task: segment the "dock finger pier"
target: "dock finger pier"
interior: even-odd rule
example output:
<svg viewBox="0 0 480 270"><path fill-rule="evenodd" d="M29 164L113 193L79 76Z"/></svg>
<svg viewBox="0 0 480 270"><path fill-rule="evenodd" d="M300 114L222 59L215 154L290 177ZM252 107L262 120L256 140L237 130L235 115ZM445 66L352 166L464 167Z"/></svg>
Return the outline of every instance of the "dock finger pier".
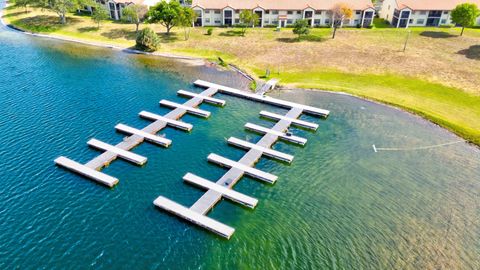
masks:
<svg viewBox="0 0 480 270"><path fill-rule="evenodd" d="M257 94L197 79L193 84L204 89L201 93L195 93L183 90L179 90L176 94L190 99L181 104L162 99L158 105L173 109L165 115L158 115L153 112L141 111L138 116L153 121L148 126L141 128L132 127L125 124L119 124L114 127L116 131L130 135L115 145L92 138L88 141L87 145L103 153L83 164L63 156L58 157L54 162L59 166L76 173L105 186L112 187L119 183L119 179L101 172L103 168L118 158L123 159L138 166L142 166L147 162L147 158L135 153L131 150L145 141L167 149L172 143L170 139L157 135L163 128L170 127L188 132L192 131L193 125L181 121L181 117L188 113L199 117L206 118L210 117L211 113L198 107L204 102L220 106L225 106L225 101L214 97L218 93L229 95L288 109L287 113L283 115L267 111L260 111L258 116L276 122L274 126L269 128L251 123L245 123L244 128L249 131L261 134L260 140L254 143L233 137L227 139L228 145L247 151L240 160L232 160L211 152L206 158L210 163L226 168L225 174L218 179L205 179L192 172L186 171L183 177L184 182L206 191L193 205L187 207L163 196L157 197L153 202L156 207L228 239L233 235L235 229L207 216L209 211L224 198L245 207L254 208L258 205L258 199L234 190L234 186L245 175L269 184L273 184L282 179L273 172L266 172L255 168L255 164L264 156L286 163L291 163L295 156L272 149L273 145L279 140L287 141L291 144L302 146L306 145L307 139L294 135L290 128L297 127L314 131L318 129L318 124L300 120L299 117L303 114L326 118L330 111L267 96L263 93Z"/></svg>

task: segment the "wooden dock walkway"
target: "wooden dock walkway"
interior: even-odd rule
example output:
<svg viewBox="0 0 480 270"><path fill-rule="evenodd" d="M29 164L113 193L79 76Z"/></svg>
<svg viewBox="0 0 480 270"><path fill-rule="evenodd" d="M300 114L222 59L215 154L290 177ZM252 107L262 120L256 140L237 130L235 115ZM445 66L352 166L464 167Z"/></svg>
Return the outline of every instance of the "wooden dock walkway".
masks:
<svg viewBox="0 0 480 270"><path fill-rule="evenodd" d="M143 128L141 133L136 133L126 138L116 145L112 145L116 151L112 151L108 150L84 164L81 164L65 157L60 157L55 160L55 164L68 169L94 181L104 184L110 187L112 187L119 182L117 178L109 176L98 171L109 164L120 156L117 152L120 149L128 152L129 151L137 146L147 139L144 135L149 134L157 136L156 134L168 125L188 131L192 130L192 125L179 121L178 120L187 113L187 109L194 109L204 102L204 97L194 97L183 103L181 108L177 107L163 116L161 116L143 111L140 114L140 116L155 121ZM210 97L216 94L218 90L214 88L208 88L199 94L206 97Z"/></svg>
<svg viewBox="0 0 480 270"><path fill-rule="evenodd" d="M329 116L329 111L314 107L254 94L224 86L199 80L194 83L201 87L218 89L221 93L227 94L290 109L286 115L281 115L262 111L261 116L278 121L271 129L248 123L246 127L265 135L255 144L232 137L228 139L228 144L249 150L240 160L234 161L211 153L207 159L211 162L230 168L223 176L214 183L189 173L183 177L185 181L209 190L202 196L189 208L177 205L176 211L168 210L166 204L176 204L162 196L158 197L155 203L164 209L199 226L230 239L234 229L221 223L213 224L211 220L201 220L200 216L204 216L224 197L245 205L248 201L243 194L230 192L244 174L272 183L276 181L278 177L269 173L253 168L263 155L289 162L293 161L293 156L273 150L271 146L280 139L291 141L302 145L306 144L306 139L294 136L290 132L286 133L290 126L299 126L313 130L318 128L317 124L307 122L297 119L304 113L324 117ZM226 227L231 228L231 233L218 232ZM192 220L193 213L200 215Z"/></svg>

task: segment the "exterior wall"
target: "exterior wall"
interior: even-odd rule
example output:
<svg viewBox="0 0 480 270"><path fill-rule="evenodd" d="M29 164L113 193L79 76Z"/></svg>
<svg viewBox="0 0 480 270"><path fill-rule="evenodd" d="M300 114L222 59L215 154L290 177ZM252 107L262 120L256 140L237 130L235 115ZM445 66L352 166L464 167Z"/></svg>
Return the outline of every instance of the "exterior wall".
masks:
<svg viewBox="0 0 480 270"><path fill-rule="evenodd" d="M273 27L282 26L291 26L298 20L303 19L307 19L312 27L319 26L330 26L332 22L332 17L330 12L326 10L315 10L308 8L304 10L264 10L260 8L257 8L252 11L262 12L262 19L259 26L264 27L269 26ZM225 10L232 10L232 24L234 25L240 23L239 17L241 10L233 10L232 8L228 7L222 10L204 9L197 7L193 7L194 11L201 15L200 21L202 22L201 26L220 26L225 25L224 14ZM362 24L364 13L366 11L360 10L356 10L350 20L345 20L344 26L350 27L354 27ZM374 8L366 10L374 13ZM200 23L195 24L200 27ZM284 20L284 24L280 23ZM312 15L309 17L305 15Z"/></svg>
<svg viewBox="0 0 480 270"><path fill-rule="evenodd" d="M381 11L380 9L379 17L388 21L391 22L393 18L393 14L395 9L398 8L397 5L396 0L384 0L382 6Z"/></svg>

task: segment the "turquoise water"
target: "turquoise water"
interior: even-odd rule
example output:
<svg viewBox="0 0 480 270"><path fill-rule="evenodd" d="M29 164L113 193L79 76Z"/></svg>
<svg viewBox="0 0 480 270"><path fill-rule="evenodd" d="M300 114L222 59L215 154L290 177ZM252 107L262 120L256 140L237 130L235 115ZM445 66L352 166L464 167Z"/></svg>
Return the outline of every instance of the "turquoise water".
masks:
<svg viewBox="0 0 480 270"><path fill-rule="evenodd" d="M332 114L326 121L304 115L302 119L321 124L317 133L294 129L295 133L310 140L304 148L282 143L275 144L275 149L296 155L291 166L263 158L256 167L280 176L273 187L245 177L235 189L260 199L256 210L248 210L224 200L208 215L237 229L229 242L156 209L152 202L159 194L190 206L203 192L183 183L181 178L187 171L212 180L219 178L226 170L207 163L206 158L209 153L216 153L232 159L240 158L245 152L228 146L224 139L233 136L254 141L259 139L258 135L244 131L243 126L247 121L268 126L274 123L258 118L259 110L286 112L280 109L223 95L217 96L227 101L227 107L200 106L213 114L208 120L187 116L182 119L195 125L191 134L166 128L162 133L174 141L170 149L165 149L144 143L133 151L149 158L147 165L140 168L118 159L103 171L120 179L119 185L111 190L54 166L53 159L61 154L83 163L100 153L87 147L86 142L93 137L111 143L118 143L123 137L112 128L119 122L142 128L149 123L136 116L142 109L161 114L169 110L157 106L160 98L180 102L186 100L175 95L179 88L201 91L192 87L191 82L199 78L239 87L247 86L245 80L232 72L220 72L211 67L189 65L165 60L33 38L2 30L0 36L0 192L0 269L13 269L326 269L479 269L480 264L480 151L476 147L463 143L428 150L373 152L372 147L417 147L455 141L460 138L419 118L395 109L344 95L303 91L273 93L278 97L331 110Z"/></svg>

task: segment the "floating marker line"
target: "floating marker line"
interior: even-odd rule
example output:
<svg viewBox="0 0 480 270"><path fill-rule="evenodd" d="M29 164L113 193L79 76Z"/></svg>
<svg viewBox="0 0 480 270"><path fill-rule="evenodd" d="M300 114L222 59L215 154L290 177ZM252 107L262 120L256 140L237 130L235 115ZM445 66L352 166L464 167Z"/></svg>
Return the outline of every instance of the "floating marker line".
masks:
<svg viewBox="0 0 480 270"><path fill-rule="evenodd" d="M423 150L435 148L445 146L461 143L466 141L464 140L460 140L458 141L457 141L445 143L434 145L418 147L404 148L383 148L377 147L374 145L372 145L373 148L376 153L379 151L406 151L419 150Z"/></svg>

